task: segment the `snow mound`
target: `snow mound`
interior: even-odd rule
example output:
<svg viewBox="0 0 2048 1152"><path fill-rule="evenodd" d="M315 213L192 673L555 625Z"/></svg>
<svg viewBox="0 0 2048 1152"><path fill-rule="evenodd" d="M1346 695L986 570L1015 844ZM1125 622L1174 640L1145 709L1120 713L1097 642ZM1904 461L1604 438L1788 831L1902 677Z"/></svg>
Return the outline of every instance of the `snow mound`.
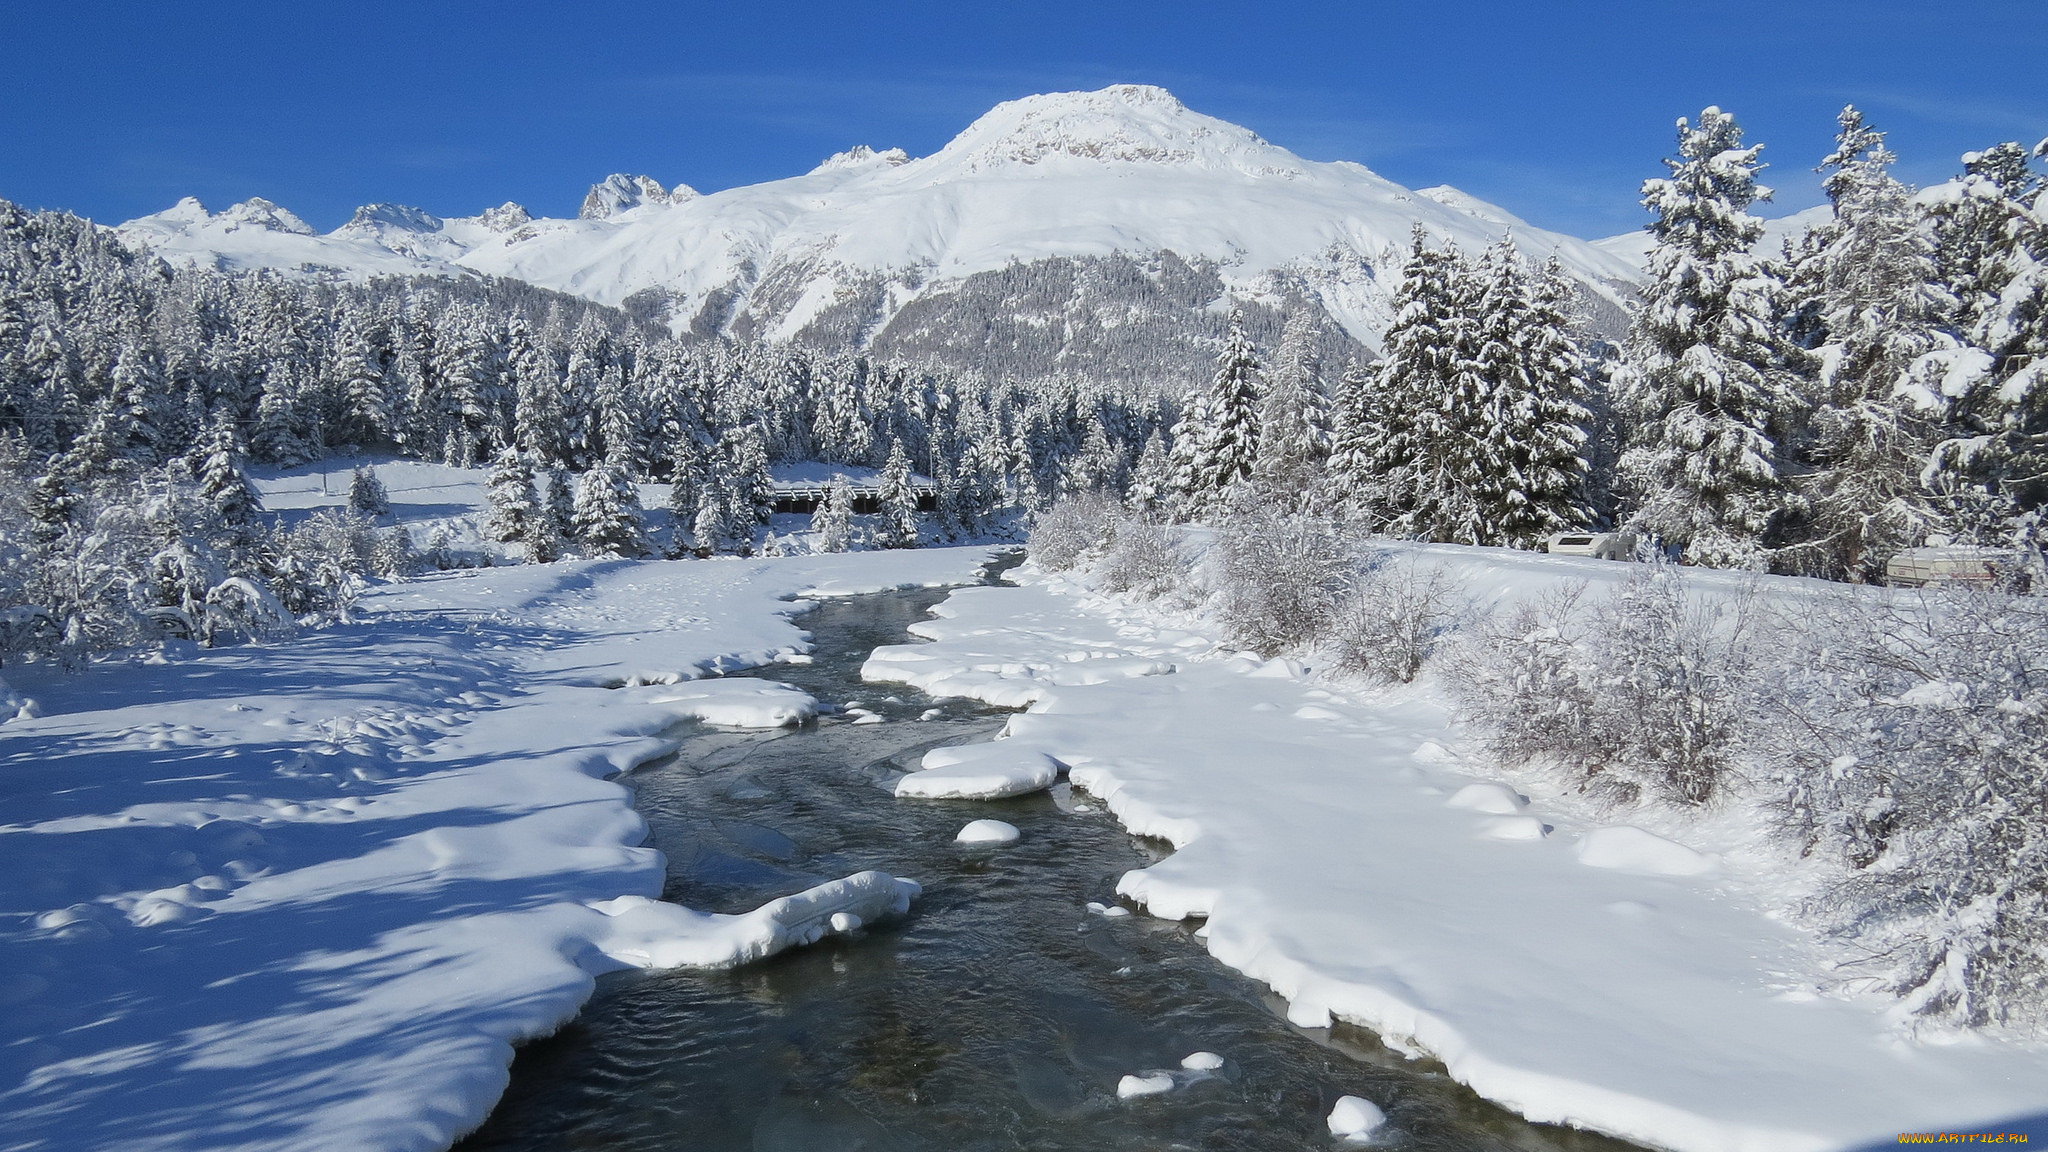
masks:
<svg viewBox="0 0 2048 1152"><path fill-rule="evenodd" d="M1493 817L1480 823L1479 835L1488 839L1504 841L1535 841L1543 839L1547 833L1547 827L1539 820L1527 815Z"/></svg>
<svg viewBox="0 0 2048 1152"><path fill-rule="evenodd" d="M1181 1067L1187 1070L1201 1072L1213 1072L1223 1067L1225 1060L1218 1054L1207 1051L1199 1051L1182 1058Z"/></svg>
<svg viewBox="0 0 2048 1152"><path fill-rule="evenodd" d="M1126 1075L1121 1078L1117 1087L1118 1099L1130 1099L1162 1094L1172 1091L1177 1085L1174 1078L1169 1072L1150 1072L1150 1073Z"/></svg>
<svg viewBox="0 0 2048 1152"><path fill-rule="evenodd" d="M1633 826L1621 825L1594 829L1581 838L1576 850L1579 862L1594 867L1648 875L1691 876L1709 872L1717 866L1714 860L1686 846Z"/></svg>
<svg viewBox="0 0 2048 1152"><path fill-rule="evenodd" d="M955 841L962 844L1006 844L1016 842L1020 837L1020 831L1013 825L1003 821L988 819L980 819L968 823L956 834Z"/></svg>
<svg viewBox="0 0 2048 1152"><path fill-rule="evenodd" d="M1385 1113L1374 1103L1358 1096L1346 1095L1338 1100L1326 1121L1331 1134L1347 1141L1362 1141L1386 1122Z"/></svg>
<svg viewBox="0 0 2048 1152"><path fill-rule="evenodd" d="M811 944L827 936L854 931L866 923L905 912L922 889L917 883L871 869L772 901L751 912L735 915L708 914L641 896L630 895L590 905L609 919L603 930L593 934L592 943L606 957L621 965L638 968L725 968L765 958L791 947Z"/></svg>
<svg viewBox="0 0 2048 1152"><path fill-rule="evenodd" d="M1027 794L1050 787L1058 778L1058 764L1043 753L1021 748L1003 740L985 744L935 749L924 754L921 771L903 777L894 787L897 797L979 799L997 799Z"/></svg>
<svg viewBox="0 0 2048 1152"><path fill-rule="evenodd" d="M1508 816L1520 813L1526 806L1526 798L1504 785L1489 783L1474 783L1461 788L1446 801L1446 806L1488 814Z"/></svg>
<svg viewBox="0 0 2048 1152"><path fill-rule="evenodd" d="M673 706L677 713L709 724L747 729L772 729L800 724L817 716L817 701L805 692L785 684L747 679L712 679L665 686L649 696L647 703Z"/></svg>

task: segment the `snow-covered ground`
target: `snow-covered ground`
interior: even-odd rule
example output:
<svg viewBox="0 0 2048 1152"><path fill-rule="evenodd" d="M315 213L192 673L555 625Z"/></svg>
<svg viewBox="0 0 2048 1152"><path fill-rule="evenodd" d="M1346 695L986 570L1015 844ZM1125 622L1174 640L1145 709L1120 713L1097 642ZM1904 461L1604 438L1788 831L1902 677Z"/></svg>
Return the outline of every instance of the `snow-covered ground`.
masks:
<svg viewBox="0 0 2048 1152"><path fill-rule="evenodd" d="M1319 682L1295 664L1231 654L1202 624L1025 569L1022 588L963 588L912 631L934 642L878 649L864 676L1019 707L996 761L1020 766L1050 755L1135 832L1172 841L1174 856L1123 878L1119 893L1163 917L1204 916L1211 952L1285 996L1294 1022L1313 1028L1338 1018L1370 1027L1396 1046L1439 1058L1461 1082L1535 1120L1571 1123L1686 1152L1839 1149L1937 1131L2040 1131L2048 1127L2048 1053L1976 1038L1942 1045L1905 1041L1890 1026L1882 1005L1816 994L1818 959L1807 936L1770 916L1779 860L1755 830L1731 819L1684 829L1602 823L1587 804L1499 774L1458 738L1438 684L1358 692ZM1420 548L1421 557L1449 565L1481 600L1520 597L1569 580L1616 581L1628 565L1482 549ZM1699 573L1705 589L1733 591L1743 576ZM1771 595L1798 595L1804 582L1775 581Z"/></svg>
<svg viewBox="0 0 2048 1152"><path fill-rule="evenodd" d="M604 778L664 753L663 728L685 716L731 725L777 726L816 708L804 693L753 679L701 679L703 673L774 662L805 649L787 598L970 580L987 550L956 548L781 559L566 563L447 573L373 589L357 603L357 621L272 646L184 652L171 662L102 664L74 677L8 669L14 688L38 700L44 715L0 726L0 1127L2 1149L434 1149L480 1121L504 1087L512 1040L547 1032L575 1014L599 972L623 967L734 964L902 909L916 886L867 871L740 916L709 916L657 901L664 870L623 785ZM426 491L435 477L391 470L394 492ZM273 508L293 502L283 480L266 485ZM326 496L301 483L300 505L335 502ZM431 501L474 508L473 492Z"/></svg>

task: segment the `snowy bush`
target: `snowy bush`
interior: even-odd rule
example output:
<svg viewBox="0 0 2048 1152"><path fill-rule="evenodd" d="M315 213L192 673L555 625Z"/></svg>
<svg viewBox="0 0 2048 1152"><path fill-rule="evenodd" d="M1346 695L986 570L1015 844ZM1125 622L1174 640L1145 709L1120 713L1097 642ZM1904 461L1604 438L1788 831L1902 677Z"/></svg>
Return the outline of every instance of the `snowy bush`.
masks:
<svg viewBox="0 0 2048 1152"><path fill-rule="evenodd" d="M1497 754L1509 760L1545 759L1572 771L1581 787L1624 805L1650 798L1685 807L1707 804L1732 781L1742 748L1748 691L1753 670L1753 614L1749 597L1709 601L1689 596L1677 568L1647 565L1606 598L1588 604L1576 593L1525 606L1494 627L1481 630L1455 661L1453 679L1465 717L1477 726Z"/></svg>
<svg viewBox="0 0 2048 1152"><path fill-rule="evenodd" d="M1411 682L1443 638L1472 608L1468 589L1438 565L1421 565L1411 557L1396 558L1377 557L1360 573L1356 586L1336 607L1326 645L1337 668L1380 683Z"/></svg>
<svg viewBox="0 0 2048 1152"><path fill-rule="evenodd" d="M254 581L240 577L230 577L208 591L199 625L202 639L210 645L240 640L263 641L282 639L292 635L293 622L282 604L270 591Z"/></svg>
<svg viewBox="0 0 2048 1152"><path fill-rule="evenodd" d="M1783 788L1783 819L1806 852L1828 859L1839 871L1808 910L1855 953L1845 972L1870 978L1901 997L1900 1013L1945 1025L1994 1028L2038 1037L2048 1030L2048 602L1983 590L1938 589L1880 597L1844 595L1779 630L1803 638L1787 664L1777 714L1788 726L1766 761Z"/></svg>
<svg viewBox="0 0 2048 1152"><path fill-rule="evenodd" d="M361 513L321 510L293 528L275 527L263 547L261 559L266 584L279 603L293 616L330 613L343 617L366 584L366 577L381 552L377 533Z"/></svg>
<svg viewBox="0 0 2048 1152"><path fill-rule="evenodd" d="M1048 571L1063 571L1074 567L1086 556L1100 552L1113 544L1122 506L1107 494L1090 492L1067 497L1036 517L1027 538L1027 550L1034 563Z"/></svg>
<svg viewBox="0 0 2048 1152"><path fill-rule="evenodd" d="M1131 592L1146 599L1156 599L1183 585L1189 573L1190 563L1175 546L1170 529L1142 518L1120 521L1114 531L1114 539L1097 568L1102 585L1108 591Z"/></svg>
<svg viewBox="0 0 2048 1152"><path fill-rule="evenodd" d="M1351 589L1356 574L1350 543L1330 522L1312 518L1251 514L1234 517L1219 530L1220 570L1220 606L1223 623L1233 643L1268 655L1309 647L1327 630L1339 603Z"/></svg>

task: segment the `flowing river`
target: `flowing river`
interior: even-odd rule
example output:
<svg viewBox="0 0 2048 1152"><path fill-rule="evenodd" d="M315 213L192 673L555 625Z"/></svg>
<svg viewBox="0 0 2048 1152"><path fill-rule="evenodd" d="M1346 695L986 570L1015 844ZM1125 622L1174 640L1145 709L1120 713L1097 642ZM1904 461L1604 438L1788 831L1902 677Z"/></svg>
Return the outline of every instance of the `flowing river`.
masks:
<svg viewBox="0 0 2048 1152"><path fill-rule="evenodd" d="M1287 1025L1276 997L1209 958L1189 924L1089 912L1088 902L1112 906L1116 878L1167 850L1130 836L1085 796L1067 790L994 803L896 800L885 785L934 745L986 740L1002 727L1004 712L968 701L933 701L905 687L861 684L858 669L874 646L908 641L905 629L947 593L924 589L826 601L798 621L817 641L814 663L763 668L758 675L796 684L829 705L860 706L887 719L859 725L837 712L800 729L763 733L685 726L680 751L626 777L668 863L667 899L728 913L858 870L878 867L926 886L907 917L728 972L632 972L606 976L576 1022L520 1050L504 1100L458 1152L582 1149L787 1152L1207 1149L1333 1149L1324 1118L1346 1093L1375 1101L1390 1117L1373 1144L1406 1148L1592 1152L1633 1147L1569 1129L1529 1124L1462 1089L1434 1066L1401 1058L1358 1029L1304 1030ZM1198 1050L1222 1055L1223 1067L1160 1095L1118 1100L1123 1075L1172 1068ZM1010 846L970 848L952 842L961 824L986 816L1016 824L1023 838Z"/></svg>

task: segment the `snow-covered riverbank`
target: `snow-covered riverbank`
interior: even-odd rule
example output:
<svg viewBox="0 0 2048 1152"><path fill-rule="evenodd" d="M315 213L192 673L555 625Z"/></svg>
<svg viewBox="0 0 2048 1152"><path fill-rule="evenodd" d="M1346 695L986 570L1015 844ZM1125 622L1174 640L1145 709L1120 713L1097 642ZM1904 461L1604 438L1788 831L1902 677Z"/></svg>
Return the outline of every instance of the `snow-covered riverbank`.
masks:
<svg viewBox="0 0 2048 1152"><path fill-rule="evenodd" d="M1462 747L1435 686L1353 693L1321 687L1293 665L1232 656L1199 626L1025 570L1026 587L962 589L913 631L935 643L878 650L865 676L1031 709L1009 725L1017 761L1050 754L1136 832L1173 841L1175 856L1124 878L1122 893L1163 917L1206 916L1210 950L1287 997L1295 1022L1312 1027L1341 1017L1443 1061L1460 1081L1534 1119L1576 1124L1687 1152L1826 1149L1892 1142L1904 1131L2038 1131L2048 1113L2048 1053L1974 1039L1941 1046L1906 1042L1889 1026L1883 1005L1815 995L1811 942L1766 913L1771 856L1737 827L1711 827L1687 845L1671 830L1599 825L1581 805L1502 783ZM1446 547L1424 551L1456 568L1481 598L1521 594L1570 579L1613 580L1626 566Z"/></svg>
<svg viewBox="0 0 2048 1152"><path fill-rule="evenodd" d="M699 680L704 673L775 662L806 648L786 597L970 581L988 550L961 548L767 560L569 563L449 573L375 590L358 604L359 621L276 646L223 649L160 665L101 665L78 677L9 674L45 715L0 726L0 1062L0 1149L438 1148L480 1121L503 1088L513 1040L550 1030L574 1014L600 971L627 966L735 963L827 932L835 910L869 918L900 906L912 890L872 872L746 916L709 917L657 902L664 868L622 786L602 778L665 752L659 731L681 717L765 727L809 714L810 697L755 680Z"/></svg>

